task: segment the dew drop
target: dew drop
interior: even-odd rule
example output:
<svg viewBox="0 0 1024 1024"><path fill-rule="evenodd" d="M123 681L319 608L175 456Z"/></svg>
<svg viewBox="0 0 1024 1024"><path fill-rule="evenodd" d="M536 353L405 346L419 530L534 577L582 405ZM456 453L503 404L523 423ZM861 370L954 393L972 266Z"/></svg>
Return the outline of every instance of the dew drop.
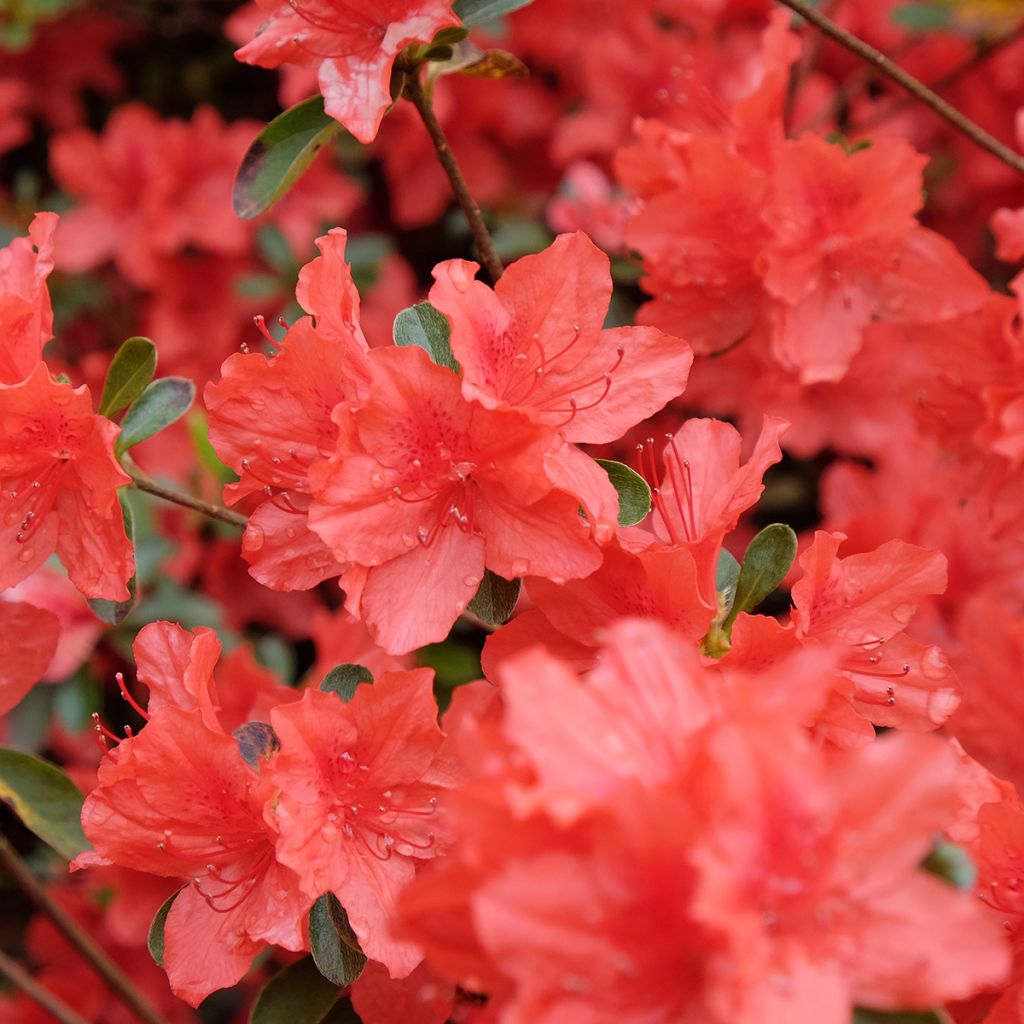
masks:
<svg viewBox="0 0 1024 1024"><path fill-rule="evenodd" d="M474 588L478 587L481 581L481 578L475 575L468 575L463 578L463 584L468 588Z"/></svg>
<svg viewBox="0 0 1024 1024"><path fill-rule="evenodd" d="M456 615L460 615L464 611L466 606L466 602L462 601L457 601L454 605L454 611Z"/></svg>
<svg viewBox="0 0 1024 1024"><path fill-rule="evenodd" d="M512 575L515 577L523 576L529 573L530 566L529 562L522 559L513 561L512 566Z"/></svg>
<svg viewBox="0 0 1024 1024"><path fill-rule="evenodd" d="M401 536L401 541L405 547L410 548L414 546L416 542L415 538L411 535L407 533L403 533Z"/></svg>
<svg viewBox="0 0 1024 1024"><path fill-rule="evenodd" d="M370 481L372 488L379 488L383 486L385 482L384 476L379 472L375 472L371 474Z"/></svg>
<svg viewBox="0 0 1024 1024"><path fill-rule="evenodd" d="M18 556L18 560L23 563L29 562L34 556L34 549L30 547L24 547Z"/></svg>
<svg viewBox="0 0 1024 1024"><path fill-rule="evenodd" d="M320 831L320 837L325 842L331 842L335 840L337 836L337 830L335 826L330 823L323 825Z"/></svg>
<svg viewBox="0 0 1024 1024"><path fill-rule="evenodd" d="M251 523L247 525L244 541L244 546L247 551L259 551L264 546L265 540L265 533L262 527Z"/></svg>

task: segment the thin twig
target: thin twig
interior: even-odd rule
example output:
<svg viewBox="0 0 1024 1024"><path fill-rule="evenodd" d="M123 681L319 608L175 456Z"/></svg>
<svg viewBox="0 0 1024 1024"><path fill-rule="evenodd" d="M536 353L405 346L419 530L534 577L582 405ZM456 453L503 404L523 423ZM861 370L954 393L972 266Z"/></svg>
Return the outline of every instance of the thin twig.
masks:
<svg viewBox="0 0 1024 1024"><path fill-rule="evenodd" d="M503 272L503 265L494 248L490 234L483 220L480 209L470 192L443 129L423 88L418 75L418 69L411 69L408 74L403 93L416 108L429 134L441 164L447 175L456 198L469 224L479 256L493 281L497 281Z"/></svg>
<svg viewBox="0 0 1024 1024"><path fill-rule="evenodd" d="M202 500L184 492L162 485L142 473L135 466L130 466L126 469L132 477L134 483L139 489L162 499L195 510L207 516L244 529L247 523L247 517L222 506Z"/></svg>
<svg viewBox="0 0 1024 1024"><path fill-rule="evenodd" d="M844 29L803 0L778 0L782 4L800 15L826 35L864 60L874 65L885 75L929 107L975 143L1024 176L1024 157L1001 142L944 100L932 90L876 49Z"/></svg>
<svg viewBox="0 0 1024 1024"><path fill-rule="evenodd" d="M169 1024L166 1020L83 928L57 903L22 860L6 838L0 834L0 866L9 876L38 906L71 945L105 981L113 993L145 1024Z"/></svg>
<svg viewBox="0 0 1024 1024"><path fill-rule="evenodd" d="M1024 38L1024 21L1013 30L990 42L982 43L972 57L930 84L929 88L936 92L950 87L980 68L992 57L1011 44ZM862 124L855 126L858 131L876 126L913 105L914 97L903 97L876 112Z"/></svg>
<svg viewBox="0 0 1024 1024"><path fill-rule="evenodd" d="M89 1024L52 993L40 984L16 962L0 951L0 976L6 977L14 986L63 1024Z"/></svg>

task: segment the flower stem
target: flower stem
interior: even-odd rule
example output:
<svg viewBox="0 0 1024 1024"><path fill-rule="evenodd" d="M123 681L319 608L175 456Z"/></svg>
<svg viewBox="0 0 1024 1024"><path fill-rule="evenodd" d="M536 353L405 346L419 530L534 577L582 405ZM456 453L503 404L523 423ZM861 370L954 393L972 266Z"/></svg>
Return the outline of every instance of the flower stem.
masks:
<svg viewBox="0 0 1024 1024"><path fill-rule="evenodd" d="M494 248L490 234L483 220L480 209L470 192L442 127L435 114L431 101L426 94L418 75L418 69L411 69L408 73L403 93L416 108L428 132L440 162L447 175L456 198L469 224L478 253L492 280L496 282L503 273L503 265Z"/></svg>
<svg viewBox="0 0 1024 1024"><path fill-rule="evenodd" d="M85 1020L38 982L16 962L0 951L0 975L8 979L15 987L19 989L62 1024L88 1024Z"/></svg>
<svg viewBox="0 0 1024 1024"><path fill-rule="evenodd" d="M247 523L247 517L217 504L207 502L186 493L160 484L144 474L134 465L126 464L125 469L131 476L136 487L159 498L194 510L208 516L238 527L244 528Z"/></svg>
<svg viewBox="0 0 1024 1024"><path fill-rule="evenodd" d="M93 938L58 904L34 875L4 836L0 835L0 866L53 923L67 941L92 967L105 981L113 993L145 1024L169 1024L131 981L97 944Z"/></svg>
<svg viewBox="0 0 1024 1024"><path fill-rule="evenodd" d="M864 60L877 67L879 71L929 107L968 138L1018 172L1024 175L1024 157L1001 142L944 100L930 88L889 59L883 53L849 32L803 0L778 0L784 5L800 15L820 31Z"/></svg>

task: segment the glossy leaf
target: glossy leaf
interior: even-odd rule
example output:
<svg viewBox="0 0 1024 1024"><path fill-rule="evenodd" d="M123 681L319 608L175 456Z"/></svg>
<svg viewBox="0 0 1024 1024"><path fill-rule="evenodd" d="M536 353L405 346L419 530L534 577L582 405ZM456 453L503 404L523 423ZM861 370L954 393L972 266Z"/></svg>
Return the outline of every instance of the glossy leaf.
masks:
<svg viewBox="0 0 1024 1024"><path fill-rule="evenodd" d="M101 415L110 417L127 407L142 394L153 378L157 364L157 348L150 339L143 337L131 337L122 344L114 356L107 373L99 409Z"/></svg>
<svg viewBox="0 0 1024 1024"><path fill-rule="evenodd" d="M281 970L270 979L257 996L250 1015L250 1024L320 1024L340 997L340 989L321 974L311 956L307 956Z"/></svg>
<svg viewBox="0 0 1024 1024"><path fill-rule="evenodd" d="M252 219L266 211L295 184L319 152L341 129L341 124L324 112L323 97L318 95L294 106L276 117L258 135L244 157L234 183L232 199L235 212L241 219Z"/></svg>
<svg viewBox="0 0 1024 1024"><path fill-rule="evenodd" d="M453 5L453 9L464 25L469 26L496 19L528 5L533 0L457 0Z"/></svg>
<svg viewBox="0 0 1024 1024"><path fill-rule="evenodd" d="M157 911L151 923L147 938L147 947L150 954L156 964L162 968L165 949L165 929L167 917L175 900L182 890L179 889L166 900Z"/></svg>
<svg viewBox="0 0 1024 1024"><path fill-rule="evenodd" d="M719 608L720 612L728 613L732 606L735 597L736 587L740 571L740 565L735 558L724 546L719 553L716 568L716 591L719 596Z"/></svg>
<svg viewBox="0 0 1024 1024"><path fill-rule="evenodd" d="M651 507L651 491L646 481L637 473L622 463L610 460L596 459L598 463L608 475L619 497L619 506L618 521L621 526L632 526L640 522L649 514Z"/></svg>
<svg viewBox="0 0 1024 1024"><path fill-rule="evenodd" d="M521 586L520 579L508 580L487 569L476 594L466 609L488 626L498 626L504 624L511 616L519 597Z"/></svg>
<svg viewBox="0 0 1024 1024"><path fill-rule="evenodd" d="M118 455L161 431L184 415L192 405L195 397L195 386L191 381L180 377L165 377L151 383L136 402L130 407L121 424L121 433L114 448Z"/></svg>
<svg viewBox="0 0 1024 1024"><path fill-rule="evenodd" d="M312 905L309 917L309 937L312 956L317 967L323 976L340 987L351 985L361 973L367 960L360 948L358 940L349 922L347 914L333 893L325 893Z"/></svg>
<svg viewBox="0 0 1024 1024"><path fill-rule="evenodd" d="M272 726L264 722L246 722L231 732L238 746L240 755L248 766L258 772L261 760L269 760L281 747L280 741Z"/></svg>
<svg viewBox="0 0 1024 1024"><path fill-rule="evenodd" d="M735 595L730 612L723 625L727 633L740 612L751 611L778 587L788 572L797 553L797 540L795 532L786 524L771 524L759 532L750 543L745 553L736 584Z"/></svg>
<svg viewBox="0 0 1024 1024"><path fill-rule="evenodd" d="M90 846L82 830L80 820L84 797L77 787L61 769L42 758L8 749L0 749L0 798L9 802L25 826L69 861Z"/></svg>
<svg viewBox="0 0 1024 1024"><path fill-rule="evenodd" d="M134 573L127 583L129 598L123 601L115 601L99 598L89 599L89 605L98 618L111 625L120 625L136 606L138 581ZM119 494L124 520L126 535L134 550L136 546L136 528L134 512L125 492L122 490Z"/></svg>
<svg viewBox="0 0 1024 1024"><path fill-rule="evenodd" d="M374 680L372 673L366 667L356 664L342 664L331 670L325 677L320 686L321 691L337 694L343 702L347 703L354 697L357 687L362 683L372 684Z"/></svg>
<svg viewBox="0 0 1024 1024"><path fill-rule="evenodd" d="M460 372L460 367L450 349L450 324L446 317L437 310L428 302L421 302L400 312L394 321L393 334L395 344L399 346L416 346L425 350L435 364Z"/></svg>
<svg viewBox="0 0 1024 1024"><path fill-rule="evenodd" d="M963 847L945 840L938 840L920 867L956 888L962 890L970 890L974 885L977 875L976 867Z"/></svg>

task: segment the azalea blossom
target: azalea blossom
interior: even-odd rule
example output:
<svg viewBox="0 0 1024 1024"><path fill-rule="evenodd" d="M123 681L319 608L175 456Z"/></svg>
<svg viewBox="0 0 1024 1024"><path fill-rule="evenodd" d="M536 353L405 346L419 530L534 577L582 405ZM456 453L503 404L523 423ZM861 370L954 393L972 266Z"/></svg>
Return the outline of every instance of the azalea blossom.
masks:
<svg viewBox="0 0 1024 1024"><path fill-rule="evenodd" d="M4 714L16 705L43 676L55 652L60 634L60 625L56 616L50 612L23 602L0 601L0 714Z"/></svg>
<svg viewBox="0 0 1024 1024"><path fill-rule="evenodd" d="M438 755L442 740L428 669L380 674L371 685L360 685L347 704L337 694L308 689L300 701L273 710L270 721L281 744L268 775L280 792L269 811L278 833L276 858L297 873L302 890L312 899L330 891L337 895L366 955L384 964L393 977L405 977L422 959L414 945L395 941L388 933L398 891L415 875L417 862L443 853L443 836L439 829L438 800L455 779Z"/></svg>
<svg viewBox="0 0 1024 1024"><path fill-rule="evenodd" d="M134 646L140 679L150 690L146 709L135 705L148 721L139 735L120 740L100 764L97 787L89 794L83 809L83 828L95 848L76 859L76 867L115 864L155 875L182 878L184 885L167 915L165 965L174 993L195 1007L211 991L235 984L249 968L254 955L269 943L297 951L306 947L304 919L312 900L301 892L296 875L274 857L275 834L264 818L264 808L275 792L262 761L272 747L246 759L244 741L224 731L213 670L221 647L210 629L191 633L169 623L155 623L142 630ZM278 684L279 700L294 699L294 694Z"/></svg>
<svg viewBox="0 0 1024 1024"><path fill-rule="evenodd" d="M451 0L385 0L381 2L326 0L257 0L268 17L253 40L235 52L238 60L270 68L291 64L316 68L327 111L364 143L373 141L391 99L390 80L395 58L408 43L430 41L439 30L460 24L451 9Z"/></svg>
<svg viewBox="0 0 1024 1024"><path fill-rule="evenodd" d="M222 366L220 381L206 386L205 401L210 414L210 440L225 461L239 472L241 480L224 491L232 504L258 492L265 497L249 518L242 547L253 576L266 586L290 590L309 589L343 569L320 538L307 527L311 465L332 454L338 431L331 412L345 398L355 397L366 376L365 357L368 347L358 322L359 297L344 259L346 232L336 228L316 241L322 254L301 270L297 296L311 315L293 323L276 354L240 353L229 357Z"/></svg>
<svg viewBox="0 0 1024 1024"><path fill-rule="evenodd" d="M443 638L478 590L485 567L509 580L531 574L563 579L585 576L600 566L601 554L593 533L598 525L607 537L615 524L604 519L593 524L579 514L580 508L609 508L607 476L580 453L576 454L597 471L586 476L560 473L555 484L549 476L548 454L557 455L566 442L519 410L487 407L463 397L459 379L452 370L432 364L423 350L413 347L370 350L370 386L364 399L336 406L334 417L340 430L336 455L310 469L313 497L308 520L339 561L354 566L343 578L349 610L364 620L376 642L394 654Z"/></svg>
<svg viewBox="0 0 1024 1024"><path fill-rule="evenodd" d="M464 394L492 408L509 407L528 410L537 420L559 430L570 442L611 442L684 391L693 355L687 343L650 327L602 328L612 292L608 258L581 232L560 237L542 253L521 258L509 267L493 290L473 279L479 265L459 259L437 265L429 301L451 320L451 348L462 369Z"/></svg>
<svg viewBox="0 0 1024 1024"><path fill-rule="evenodd" d="M0 552L0 588L12 587L34 573L55 550L76 587L88 597L125 600L129 597L127 582L135 572L134 553L125 533L118 489L131 481L114 458L113 445L119 430L112 422L94 413L88 389L54 381L45 365L39 362L27 380L12 386L0 384Z"/></svg>
<svg viewBox="0 0 1024 1024"><path fill-rule="evenodd" d="M0 350L0 383L17 384L29 376L41 358L43 347L53 334L53 312L46 281L54 265L53 237L58 218L54 213L37 213L33 219L27 238L17 238L0 251L0 337L4 338Z"/></svg>
<svg viewBox="0 0 1024 1024"><path fill-rule="evenodd" d="M847 1024L854 1004L888 1010L928 1007L1002 981L1010 962L1001 929L970 894L958 892L918 869L936 834L956 813L957 760L946 744L933 736L892 736L858 751L836 755L815 744L800 721L823 698L829 652L804 652L777 669L726 672L704 668L694 650L659 624L627 621L611 628L596 667L583 679L557 659L536 649L504 662L497 691L459 694L446 723L469 774L449 817L454 841L448 858L429 864L403 896L404 932L422 945L436 971L467 988L494 992L502 1021L612 1020L623 1013L651 1021L785 1021Z"/></svg>

